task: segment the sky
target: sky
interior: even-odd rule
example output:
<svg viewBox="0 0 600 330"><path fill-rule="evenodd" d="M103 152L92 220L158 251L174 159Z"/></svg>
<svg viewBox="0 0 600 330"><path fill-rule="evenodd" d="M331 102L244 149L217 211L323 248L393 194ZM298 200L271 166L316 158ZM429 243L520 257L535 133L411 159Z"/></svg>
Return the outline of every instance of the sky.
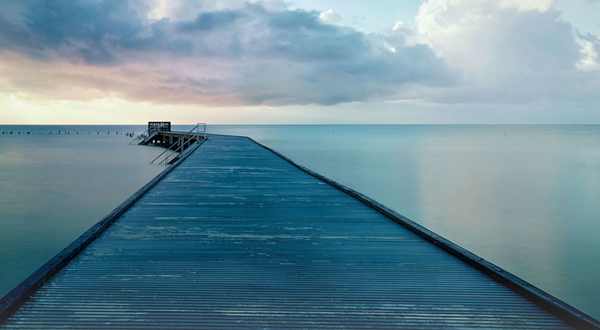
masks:
<svg viewBox="0 0 600 330"><path fill-rule="evenodd" d="M250 0L0 0L0 124L140 124L157 119L186 124L201 122L212 124L600 124L600 0L409 0L403 1L381 0Z"/></svg>

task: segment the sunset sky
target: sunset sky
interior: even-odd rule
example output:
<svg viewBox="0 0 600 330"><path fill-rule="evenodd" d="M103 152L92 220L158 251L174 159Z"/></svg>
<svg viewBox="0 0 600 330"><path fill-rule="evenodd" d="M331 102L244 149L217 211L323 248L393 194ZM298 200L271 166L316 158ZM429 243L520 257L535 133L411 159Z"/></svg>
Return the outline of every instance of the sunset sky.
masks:
<svg viewBox="0 0 600 330"><path fill-rule="evenodd" d="M381 0L214 1L202 0L0 0L0 124L142 124L150 120L168 120L178 123L240 124L453 123L600 123L600 0L455 0L403 1Z"/></svg>

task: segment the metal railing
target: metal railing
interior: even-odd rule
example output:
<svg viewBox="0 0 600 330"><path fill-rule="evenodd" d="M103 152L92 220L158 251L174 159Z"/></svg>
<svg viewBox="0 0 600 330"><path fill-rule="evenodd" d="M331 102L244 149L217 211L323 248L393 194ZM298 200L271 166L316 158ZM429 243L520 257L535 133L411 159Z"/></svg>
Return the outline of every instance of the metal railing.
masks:
<svg viewBox="0 0 600 330"><path fill-rule="evenodd" d="M143 143L141 142L147 143L149 139L150 139L159 133L159 132L158 128L153 127L152 129L148 129L146 130L142 133L129 142L128 145L136 144Z"/></svg>
<svg viewBox="0 0 600 330"><path fill-rule="evenodd" d="M131 140L128 144L128 145L139 144L140 140L144 140L148 135L148 130L145 130L144 132L138 135Z"/></svg>
<svg viewBox="0 0 600 330"><path fill-rule="evenodd" d="M198 123L197 125L171 145L154 159L149 163L152 164L168 152L171 151L171 153L167 154L164 159L157 163L162 164L168 165L170 157L177 153L180 154L184 154L189 148L186 149L185 147L191 140L196 139L196 143L200 145L200 126L203 126L202 139L205 140L207 135L206 130L206 123ZM174 149L172 148L179 144L179 146Z"/></svg>
<svg viewBox="0 0 600 330"><path fill-rule="evenodd" d="M149 139L150 139L159 133L159 131L158 127L152 127L154 128L150 128L147 130L147 134L144 138L143 136L142 139L145 143L147 143Z"/></svg>
<svg viewBox="0 0 600 330"><path fill-rule="evenodd" d="M197 124L198 132L199 135L199 129L202 124L203 127L203 138L206 139L207 133L207 124L205 123L199 123Z"/></svg>

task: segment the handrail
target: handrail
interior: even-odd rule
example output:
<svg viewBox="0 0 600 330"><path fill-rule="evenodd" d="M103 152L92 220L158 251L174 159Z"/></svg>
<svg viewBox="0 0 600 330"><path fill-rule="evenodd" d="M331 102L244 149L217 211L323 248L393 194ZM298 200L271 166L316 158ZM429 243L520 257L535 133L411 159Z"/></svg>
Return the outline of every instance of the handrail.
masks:
<svg viewBox="0 0 600 330"><path fill-rule="evenodd" d="M184 140L184 138L182 138L177 142L180 142L180 146L169 154L160 162L158 163L160 164L165 163L163 164L168 165L168 159L174 154L179 152L180 154L184 154L186 150L187 149L183 149L186 143L193 139L195 137L193 136L188 139L189 140ZM178 150L182 149L181 150L181 151Z"/></svg>
<svg viewBox="0 0 600 330"><path fill-rule="evenodd" d="M166 153L174 146L191 133L198 128L197 127L197 126L193 128L182 137L175 142L171 145L165 150L150 162L150 164L152 164L163 155Z"/></svg>
<svg viewBox="0 0 600 330"><path fill-rule="evenodd" d="M188 142L194 138L193 136L188 139L189 140L184 140L185 138L189 133L189 132L177 142L180 142L180 146L168 155L158 164L164 163L166 166L168 163L168 159L174 154L178 152L179 152L183 155L188 149L184 149L184 147ZM198 123L196 127L192 130L196 129L196 138L197 144L200 144L200 125L203 125L203 140L206 140L207 136L206 127L207 127L206 123ZM182 148L181 152L178 150Z"/></svg>
<svg viewBox="0 0 600 330"><path fill-rule="evenodd" d="M147 135L144 139L144 141L148 140L149 138L154 136L155 135L159 133L159 129L156 127L152 127L152 129L149 128L147 131L148 134Z"/></svg>
<svg viewBox="0 0 600 330"><path fill-rule="evenodd" d="M141 139L142 140L144 139L144 135L148 133L148 129L145 130L145 131L138 135L132 140L127 144L130 145L131 145L137 142Z"/></svg>
<svg viewBox="0 0 600 330"><path fill-rule="evenodd" d="M148 140L158 134L159 132L158 128L152 127L152 129L148 129L136 137L131 141L128 144L130 145L136 142L141 140L142 141L138 143L142 143L146 144L150 141Z"/></svg>
<svg viewBox="0 0 600 330"><path fill-rule="evenodd" d="M203 125L203 138L206 139L207 135L207 124L205 123L198 123L197 128L198 126L198 135L199 133L199 126L202 125Z"/></svg>
<svg viewBox="0 0 600 330"><path fill-rule="evenodd" d="M166 153L173 147L177 144L179 143L189 135L195 130L197 130L196 137L197 138L199 138L199 125L201 124L198 124L183 136L171 145L154 159L149 163L152 164ZM174 152L171 152L163 161L159 162L161 163L165 162L167 158L171 156ZM204 137L206 137L206 133L204 133ZM179 147L175 150L179 150L180 147ZM205 127L207 126L204 123ZM191 138L187 140L189 141Z"/></svg>

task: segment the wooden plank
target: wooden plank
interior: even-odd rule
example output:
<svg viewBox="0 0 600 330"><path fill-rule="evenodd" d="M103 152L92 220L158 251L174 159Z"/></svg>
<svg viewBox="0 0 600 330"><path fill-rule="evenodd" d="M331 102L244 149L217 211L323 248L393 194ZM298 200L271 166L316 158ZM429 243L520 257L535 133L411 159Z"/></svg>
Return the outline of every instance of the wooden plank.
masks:
<svg viewBox="0 0 600 330"><path fill-rule="evenodd" d="M577 328L586 329L593 329L600 328L600 321L599 321L515 275L488 261L454 243L374 200L363 194L315 172L303 166L299 165L284 155L248 137L249 139L282 158L309 175L321 180L352 196L408 229L479 270L497 281L506 285L521 295L525 296L553 314L560 315L561 318Z"/></svg>
<svg viewBox="0 0 600 330"><path fill-rule="evenodd" d="M169 173L177 167L186 158L184 157L169 167L168 167L117 207L73 242L51 259L43 265L31 275L18 285L0 300L0 323L5 322L12 313L41 286L45 284L54 274L67 264L93 241L145 194L149 191Z"/></svg>
<svg viewBox="0 0 600 330"><path fill-rule="evenodd" d="M36 291L0 328L39 329L66 328L129 329L274 328L407 328L430 329L480 328L491 329L568 329L582 327L549 311L459 259L440 244L434 244L415 231L389 220L395 216L360 195L351 196L342 186L308 171L245 138L214 136L147 192L96 239Z"/></svg>

